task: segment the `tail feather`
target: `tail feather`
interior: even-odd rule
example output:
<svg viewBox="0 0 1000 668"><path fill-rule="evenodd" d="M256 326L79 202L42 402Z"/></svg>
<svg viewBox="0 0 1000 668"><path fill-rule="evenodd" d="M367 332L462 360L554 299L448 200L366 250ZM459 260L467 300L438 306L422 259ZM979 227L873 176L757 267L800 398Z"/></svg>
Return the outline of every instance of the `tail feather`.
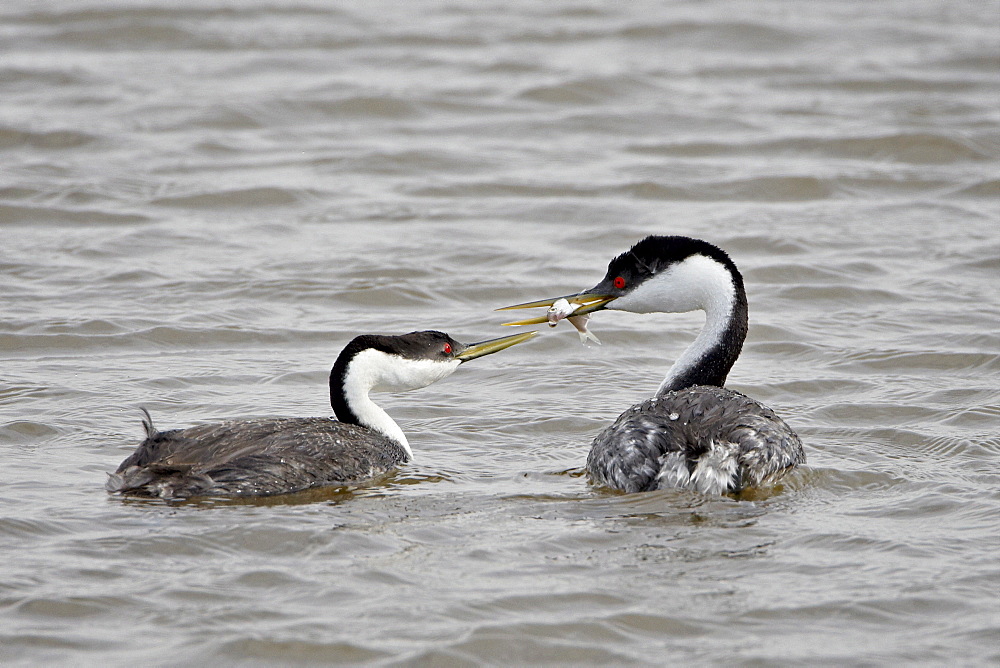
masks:
<svg viewBox="0 0 1000 668"><path fill-rule="evenodd" d="M139 407L144 416L142 422L148 439L154 437L158 432L154 425L150 414L145 407Z"/></svg>

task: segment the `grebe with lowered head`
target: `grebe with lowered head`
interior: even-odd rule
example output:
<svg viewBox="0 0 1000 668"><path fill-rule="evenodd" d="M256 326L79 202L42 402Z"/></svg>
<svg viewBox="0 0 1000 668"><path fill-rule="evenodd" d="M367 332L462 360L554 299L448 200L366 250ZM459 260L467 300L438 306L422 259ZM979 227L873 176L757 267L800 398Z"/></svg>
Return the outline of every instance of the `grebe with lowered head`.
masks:
<svg viewBox="0 0 1000 668"><path fill-rule="evenodd" d="M504 349L532 338L536 331L465 345L438 331L420 331L398 336L362 335L352 340L337 358L329 378L331 404L338 420L320 417L239 419L162 432L155 429L147 411L143 422L147 437L107 481L107 491L140 496L182 499L197 496L258 496L288 493L316 487L361 482L383 474L413 457L407 439L395 421L369 398L369 391L403 391L422 388L450 375L463 363Z"/></svg>
<svg viewBox="0 0 1000 668"><path fill-rule="evenodd" d="M605 309L640 313L705 311L706 321L699 335L670 368L654 397L625 411L594 439L587 461L587 470L596 483L627 492L672 488L689 489L712 494L726 494L773 483L785 473L806 460L800 439L776 413L745 395L722 387L741 350L748 330L748 307L742 276L729 256L721 249L705 241L679 236L649 236L610 262L604 279L592 289L578 294L505 307L511 309L549 306L565 298L575 310L560 312L557 317L579 316ZM505 324L522 325L552 321L552 316Z"/></svg>

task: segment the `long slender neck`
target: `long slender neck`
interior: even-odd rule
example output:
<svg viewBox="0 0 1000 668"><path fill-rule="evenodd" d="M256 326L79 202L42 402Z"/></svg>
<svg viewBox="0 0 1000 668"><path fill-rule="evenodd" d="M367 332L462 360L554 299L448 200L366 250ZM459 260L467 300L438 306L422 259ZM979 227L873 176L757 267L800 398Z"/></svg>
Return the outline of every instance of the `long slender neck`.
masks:
<svg viewBox="0 0 1000 668"><path fill-rule="evenodd" d="M728 313L716 311L706 311L706 322L698 336L669 369L657 392L659 394L696 385L724 386L729 372L739 355L746 336L748 324L748 313L745 294Z"/></svg>
<svg viewBox="0 0 1000 668"><path fill-rule="evenodd" d="M657 392L659 394L696 385L724 386L729 372L739 356L748 330L748 305L742 278L733 266L727 273L731 276L727 279L709 283L704 301L701 305L706 314L706 321L698 336L669 369Z"/></svg>
<svg viewBox="0 0 1000 668"><path fill-rule="evenodd" d="M379 382L379 378L369 357L383 354L376 351L363 351L354 355L349 346L340 356L332 369L329 380L331 404L338 419L342 422L354 424L373 430L400 444L406 452L408 459L412 459L413 455L405 435L397 423L381 408L370 399L369 393Z"/></svg>

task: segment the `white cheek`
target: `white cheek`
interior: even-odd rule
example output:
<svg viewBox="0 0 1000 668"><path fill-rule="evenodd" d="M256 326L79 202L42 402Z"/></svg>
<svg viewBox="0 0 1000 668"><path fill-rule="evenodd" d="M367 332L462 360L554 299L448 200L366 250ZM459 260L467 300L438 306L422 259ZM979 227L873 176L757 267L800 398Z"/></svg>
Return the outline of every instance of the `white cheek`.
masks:
<svg viewBox="0 0 1000 668"><path fill-rule="evenodd" d="M726 309L731 305L735 291L729 271L717 261L702 255L694 255L648 279L634 290L610 303L607 308L640 313L660 312L681 313L701 309L707 310Z"/></svg>
<svg viewBox="0 0 1000 668"><path fill-rule="evenodd" d="M695 291L671 269L650 278L634 290L610 303L607 308L638 313L660 312L681 313L696 310L699 306Z"/></svg>
<svg viewBox="0 0 1000 668"><path fill-rule="evenodd" d="M352 375L356 371L366 377L367 382L363 383L375 391L406 391L425 387L450 375L459 367L460 361L455 359L443 360L411 360L373 350L367 350L358 354L352 362L350 372Z"/></svg>
<svg viewBox="0 0 1000 668"><path fill-rule="evenodd" d="M381 382L372 388L377 391L406 391L425 387L451 375L460 365L460 360L444 360L440 361L424 360L406 360L401 362L393 369L394 373L384 376Z"/></svg>

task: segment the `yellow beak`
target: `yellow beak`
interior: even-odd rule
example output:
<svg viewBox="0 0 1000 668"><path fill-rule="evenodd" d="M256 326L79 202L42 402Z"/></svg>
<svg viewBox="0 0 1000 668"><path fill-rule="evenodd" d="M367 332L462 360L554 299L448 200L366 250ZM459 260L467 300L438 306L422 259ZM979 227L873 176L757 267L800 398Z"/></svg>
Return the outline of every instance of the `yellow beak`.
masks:
<svg viewBox="0 0 1000 668"><path fill-rule="evenodd" d="M469 345L454 356L462 362L467 361L503 350L512 346L528 340L539 334L535 331L530 331L508 336L487 340Z"/></svg>
<svg viewBox="0 0 1000 668"><path fill-rule="evenodd" d="M573 316L587 314L601 309L618 297L614 296L594 293L583 293L535 301L499 308L498 311L552 306L555 302L561 299L565 299L571 304L580 306L572 312ZM548 322L548 318L544 316L532 318L513 322L503 323L504 326L517 326L539 324Z"/></svg>

